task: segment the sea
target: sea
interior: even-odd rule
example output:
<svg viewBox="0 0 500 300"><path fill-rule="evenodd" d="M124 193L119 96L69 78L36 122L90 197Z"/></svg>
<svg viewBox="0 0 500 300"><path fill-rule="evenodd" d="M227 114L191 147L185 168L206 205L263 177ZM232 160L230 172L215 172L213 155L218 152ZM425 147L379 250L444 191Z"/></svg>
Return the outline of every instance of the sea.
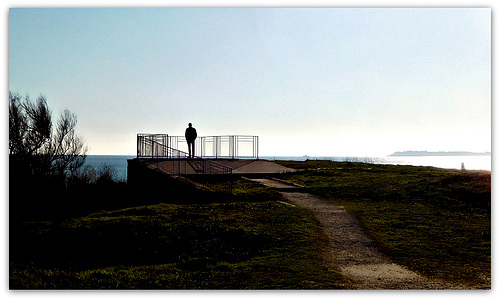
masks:
<svg viewBox="0 0 500 300"><path fill-rule="evenodd" d="M316 160L328 160L342 162L358 162L374 164L406 165L419 166L428 166L449 169L461 169L463 164L464 168L468 170L482 170L491 171L491 156L481 156L469 155L467 156L392 156L370 157L331 157L325 156L319 157L299 156L263 156L259 159L272 160L290 160L295 161ZM119 155L88 155L85 164L92 166L97 169L103 166L111 167L114 171L114 179L120 181L127 181L127 160L135 158L135 156Z"/></svg>

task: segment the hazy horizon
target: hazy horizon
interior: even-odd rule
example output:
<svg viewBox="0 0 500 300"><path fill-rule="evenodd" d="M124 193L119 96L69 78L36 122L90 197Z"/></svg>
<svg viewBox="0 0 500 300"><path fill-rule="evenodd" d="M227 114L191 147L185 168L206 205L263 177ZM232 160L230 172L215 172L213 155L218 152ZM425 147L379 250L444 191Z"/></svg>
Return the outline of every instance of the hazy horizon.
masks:
<svg viewBox="0 0 500 300"><path fill-rule="evenodd" d="M55 118L66 108L78 116L77 133L83 137L93 155L128 155L136 152L136 133L143 132L182 135L190 121L201 135L259 135L259 156L356 156L363 157L389 155L397 151L454 151L491 152L491 8L485 8L182 8L9 8L9 90L35 99L41 94L46 97Z"/></svg>
<svg viewBox="0 0 500 300"><path fill-rule="evenodd" d="M359 158L368 157L378 157L389 156L395 153L402 152L427 152L432 153L436 152L463 153L478 154L482 154L491 153L491 151L481 151L483 152L467 151L458 150L452 151L447 151L449 150L444 151L414 150L402 150L400 151L395 151L391 152L391 153L373 156L352 156L355 157L361 157ZM305 154L303 155L260 155L259 153L259 157L349 157L349 154L343 155L329 155L313 156ZM138 154L97 154L94 153L86 155L99 156L125 156L136 157Z"/></svg>

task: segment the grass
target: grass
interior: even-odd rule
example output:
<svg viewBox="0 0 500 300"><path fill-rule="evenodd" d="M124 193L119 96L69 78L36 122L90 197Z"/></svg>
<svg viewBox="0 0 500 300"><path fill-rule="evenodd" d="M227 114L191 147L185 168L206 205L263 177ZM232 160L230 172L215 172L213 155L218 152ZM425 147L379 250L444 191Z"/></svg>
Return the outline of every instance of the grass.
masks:
<svg viewBox="0 0 500 300"><path fill-rule="evenodd" d="M19 203L10 195L10 289L350 289L349 283L338 274L326 269L319 255L327 242L319 223L310 212L283 203L279 192L242 179L233 184L233 197L212 195L206 199L186 199L180 195L148 194L153 190L143 189L134 194L123 185L69 191L49 205L34 198ZM364 229L394 261L424 275L453 282L471 284L481 288L491 288L491 172L448 170L427 167L393 166L346 162L308 161L303 162L280 162L286 166L303 170L299 173L282 175L284 179L306 186L310 192L325 197L355 213ZM137 199L145 203L138 206Z"/></svg>
<svg viewBox="0 0 500 300"><path fill-rule="evenodd" d="M273 190L243 180L235 183L234 188L235 197L218 202L182 204L165 203L99 211L83 216L64 219L25 221L16 228L16 237L11 237L10 260L10 289L341 289L350 287L340 275L326 269L320 258L321 249L326 242L319 223L305 210L279 202L281 196Z"/></svg>
<svg viewBox="0 0 500 300"><path fill-rule="evenodd" d="M289 180L307 187L312 193L325 197L355 213L364 229L394 261L427 276L455 282L459 282L487 288L491 285L491 172L451 170L423 167L380 165L357 163L321 161L307 161L305 162L280 162L286 166L303 170L297 174L284 176Z"/></svg>

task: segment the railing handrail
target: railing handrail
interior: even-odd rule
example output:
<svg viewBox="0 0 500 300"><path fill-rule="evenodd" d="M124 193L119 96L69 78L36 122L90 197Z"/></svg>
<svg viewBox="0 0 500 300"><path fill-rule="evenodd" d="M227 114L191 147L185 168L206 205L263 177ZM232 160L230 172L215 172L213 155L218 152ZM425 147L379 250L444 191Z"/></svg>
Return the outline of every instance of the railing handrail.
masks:
<svg viewBox="0 0 500 300"><path fill-rule="evenodd" d="M178 158L176 159L184 158L188 161L189 154L181 150L176 149L160 143L155 140L148 138L142 138L141 142L152 146L151 155L140 155L139 150L136 157L141 158L150 158L161 159ZM232 174L232 168L228 166L209 160L196 156L189 160L194 162L195 160L202 161L204 165L202 169L204 175L207 169L211 172L207 174L212 174L212 166L215 166L214 170L219 170L223 174ZM163 151L157 151L155 156L154 152L155 146L162 149ZM179 167L176 175L186 175L181 173L181 168ZM145 137L150 135L144 135L138 134L138 136ZM152 136L168 136L164 135L158 134ZM158 155L158 152L162 153L167 155ZM206 164L208 164L209 168L206 168ZM184 173L187 171L184 168Z"/></svg>
<svg viewBox="0 0 500 300"><path fill-rule="evenodd" d="M222 158L259 158L258 149L258 136L250 135L223 135L217 136L213 135L209 136L198 136L195 142L197 152L199 157ZM184 136L168 136L168 141L169 145L175 148L179 146L179 143L185 142L186 140ZM241 153L244 148L246 152L245 154ZM250 148L247 146L251 144Z"/></svg>

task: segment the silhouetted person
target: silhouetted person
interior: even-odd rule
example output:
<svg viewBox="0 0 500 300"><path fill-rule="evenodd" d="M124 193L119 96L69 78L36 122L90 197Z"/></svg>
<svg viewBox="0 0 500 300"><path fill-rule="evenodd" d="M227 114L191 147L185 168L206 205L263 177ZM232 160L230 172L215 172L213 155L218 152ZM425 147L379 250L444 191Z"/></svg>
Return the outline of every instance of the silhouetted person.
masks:
<svg viewBox="0 0 500 300"><path fill-rule="evenodd" d="M189 158L193 158L195 153L195 140L197 137L197 133L195 128L193 128L191 123L189 123L188 126L189 126L185 131L185 136L188 146Z"/></svg>

